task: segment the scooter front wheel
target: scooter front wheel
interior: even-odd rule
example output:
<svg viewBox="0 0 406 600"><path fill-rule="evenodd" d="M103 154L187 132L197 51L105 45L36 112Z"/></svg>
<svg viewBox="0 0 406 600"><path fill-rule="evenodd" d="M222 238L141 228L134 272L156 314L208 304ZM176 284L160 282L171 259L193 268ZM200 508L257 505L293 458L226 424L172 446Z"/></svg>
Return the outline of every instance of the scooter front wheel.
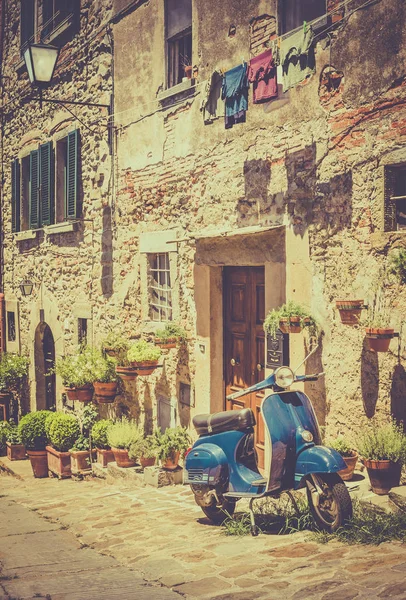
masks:
<svg viewBox="0 0 406 600"><path fill-rule="evenodd" d="M345 485L337 473L320 473L318 474L313 474L307 478L307 497L311 513L317 526L322 530L332 533L345 524L352 516L352 502L348 491Z"/></svg>
<svg viewBox="0 0 406 600"><path fill-rule="evenodd" d="M221 504L204 507L201 507L206 516L216 525L220 525L228 518L232 516L235 510L236 502L234 499L227 499L223 498Z"/></svg>

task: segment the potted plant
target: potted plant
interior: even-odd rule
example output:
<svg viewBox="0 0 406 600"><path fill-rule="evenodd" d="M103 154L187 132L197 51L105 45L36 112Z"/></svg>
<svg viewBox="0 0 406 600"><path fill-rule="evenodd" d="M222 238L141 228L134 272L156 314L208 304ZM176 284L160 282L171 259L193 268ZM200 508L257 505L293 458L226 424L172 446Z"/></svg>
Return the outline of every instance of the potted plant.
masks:
<svg viewBox="0 0 406 600"><path fill-rule="evenodd" d="M66 478L71 476L71 459L69 450L80 435L80 428L77 418L73 415L60 412L51 414L46 421L46 428L49 445L46 446L48 457L48 470L60 478Z"/></svg>
<svg viewBox="0 0 406 600"><path fill-rule="evenodd" d="M192 78L192 68L191 59L186 55L181 55L181 58L182 66L184 70L185 76L188 80Z"/></svg>
<svg viewBox="0 0 406 600"><path fill-rule="evenodd" d="M142 433L135 421L122 417L122 419L115 422L107 431L107 440L113 452L117 466L125 468L132 467L137 464L135 459L129 457L129 449L134 444L142 437Z"/></svg>
<svg viewBox="0 0 406 600"><path fill-rule="evenodd" d="M156 444L156 436L150 435L145 437L141 437L129 447L129 458L132 459L137 460L143 468L154 465L156 460L157 449Z"/></svg>
<svg viewBox="0 0 406 600"><path fill-rule="evenodd" d="M186 427L177 426L173 428L168 428L162 433L159 431L155 432L157 451L157 457L161 460L161 464L164 469L171 470L175 470L178 465L180 454L185 452L189 447L191 443L191 439L187 430Z"/></svg>
<svg viewBox="0 0 406 600"><path fill-rule="evenodd" d="M94 424L91 431L91 436L92 442L96 449L97 453L97 462L103 467L107 467L107 464L115 460L113 451L112 451L107 438L107 430L112 426L112 421L105 419L101 419Z"/></svg>
<svg viewBox="0 0 406 600"><path fill-rule="evenodd" d="M110 356L115 357L119 363L123 359L125 359L127 351L129 347L129 343L128 339L124 337L122 333L116 329L112 329L103 340L101 345L102 347L102 351Z"/></svg>
<svg viewBox="0 0 406 600"><path fill-rule="evenodd" d="M362 321L362 325L364 325L366 337L368 341L369 350L376 352L387 352L389 349L391 339L396 336L394 329L390 327L390 312L383 299L381 290L378 290L369 306L366 317Z"/></svg>
<svg viewBox="0 0 406 600"><path fill-rule="evenodd" d="M271 337L275 337L278 328L284 333L299 333L304 326L308 327L309 334L314 337L317 333L317 325L315 320L307 309L302 305L290 300L277 309L274 309L269 312L264 321L264 329Z"/></svg>
<svg viewBox="0 0 406 600"><path fill-rule="evenodd" d="M390 273L394 274L397 278L401 284L406 284L406 248L399 248L396 252L392 253L390 259L391 257L389 268Z"/></svg>
<svg viewBox="0 0 406 600"><path fill-rule="evenodd" d="M402 465L406 462L406 437L401 428L392 420L388 423L383 425L374 421L362 434L357 443L359 451L362 457L362 462L366 466L370 480L372 491L379 495L387 494L391 488L399 486Z"/></svg>
<svg viewBox="0 0 406 600"><path fill-rule="evenodd" d="M342 457L347 466L347 468L337 472L344 481L348 481L352 479L356 464L359 457L358 453L353 449L351 444L346 438L342 436L338 436L336 439L328 441L326 445L331 448L337 451Z"/></svg>
<svg viewBox="0 0 406 600"><path fill-rule="evenodd" d="M17 425L10 423L10 430L6 435L7 457L10 461L21 460L26 459L26 452L24 444L22 444Z"/></svg>
<svg viewBox="0 0 406 600"><path fill-rule="evenodd" d="M80 434L76 441L70 449L69 452L71 459L71 468L72 474L76 475L80 474L84 474L90 471L92 462L91 456L95 451L90 449L90 441L88 437L84 434Z"/></svg>
<svg viewBox="0 0 406 600"><path fill-rule="evenodd" d="M42 410L37 412L29 413L22 417L18 426L19 434L22 442L25 446L27 454L30 460L35 478L40 478L48 477L48 467L46 446L48 441L45 426L45 422L51 411Z"/></svg>
<svg viewBox="0 0 406 600"><path fill-rule="evenodd" d="M27 358L24 356L7 352L0 353L0 397L5 401L9 400L11 392L21 380L27 375L29 362Z"/></svg>
<svg viewBox="0 0 406 600"><path fill-rule="evenodd" d="M108 356L104 356L102 352L94 348L90 357L92 365L93 377L93 383L95 398L99 403L112 403L117 395L117 389L118 385L117 380L117 375L115 371L116 365L116 360Z"/></svg>
<svg viewBox="0 0 406 600"><path fill-rule="evenodd" d="M364 300L336 300L336 307L339 311L340 316L342 324L351 325L358 325L361 317L361 312L364 307Z"/></svg>
<svg viewBox="0 0 406 600"><path fill-rule="evenodd" d="M0 421L0 456L4 456L6 453L7 445L6 447L7 438L12 428L12 425L6 421Z"/></svg>
<svg viewBox="0 0 406 600"><path fill-rule="evenodd" d="M158 364L158 361L161 355L161 350L151 343L149 343L144 340L139 340L130 347L127 353L127 358L131 365L137 373L139 375L150 375L154 371Z"/></svg>
<svg viewBox="0 0 406 600"><path fill-rule="evenodd" d="M177 341L184 341L187 335L185 330L180 326L176 323L172 322L166 322L164 329L158 329L155 334L155 344L159 346L162 349L168 349L176 347Z"/></svg>
<svg viewBox="0 0 406 600"><path fill-rule="evenodd" d="M88 402L92 400L93 394L93 389L92 384L93 380L92 363L89 359L89 348L80 347L74 355L68 355L62 358L56 360L55 372L60 375L65 386L65 391L69 400L75 400L83 402Z"/></svg>

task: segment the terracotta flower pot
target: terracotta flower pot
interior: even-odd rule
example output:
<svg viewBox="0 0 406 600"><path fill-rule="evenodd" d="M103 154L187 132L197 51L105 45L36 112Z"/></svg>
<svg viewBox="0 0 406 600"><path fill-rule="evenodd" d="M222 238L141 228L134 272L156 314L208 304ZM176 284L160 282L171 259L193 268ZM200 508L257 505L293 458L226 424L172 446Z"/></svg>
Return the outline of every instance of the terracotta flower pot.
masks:
<svg viewBox="0 0 406 600"><path fill-rule="evenodd" d="M97 454L97 462L103 467L107 467L108 463L113 462L115 461L114 452L110 449L104 449L96 448Z"/></svg>
<svg viewBox="0 0 406 600"><path fill-rule="evenodd" d="M91 384L87 384L79 387L65 387L65 392L69 400L74 401L88 402L92 400L93 394L93 388Z"/></svg>
<svg viewBox="0 0 406 600"><path fill-rule="evenodd" d="M77 399L77 397L76 388L69 387L65 387L65 393L67 397L70 401L76 401Z"/></svg>
<svg viewBox="0 0 406 600"><path fill-rule="evenodd" d="M158 339L160 338L155 339L155 344L161 348L162 349L167 349L176 348L178 339L174 337L175 338L169 338L165 340Z"/></svg>
<svg viewBox="0 0 406 600"><path fill-rule="evenodd" d="M67 478L71 477L71 457L69 452L61 452L57 450L50 446L47 446L46 449L47 452L48 470L60 478Z"/></svg>
<svg viewBox="0 0 406 600"><path fill-rule="evenodd" d="M284 318L280 319L279 326L280 330L284 333L300 333L302 330L301 318L297 316L293 316L289 318ZM306 324L310 323L310 319L305 319L302 321Z"/></svg>
<svg viewBox="0 0 406 600"><path fill-rule="evenodd" d="M27 454L30 460L33 472L35 478L43 478L48 477L48 471L47 450L36 451L32 450L26 450Z"/></svg>
<svg viewBox="0 0 406 600"><path fill-rule="evenodd" d="M71 450L69 452L71 459L71 468L72 474L84 473L91 471L92 465L91 467L92 460L91 462L90 451L77 451ZM95 455L95 450L93 450L91 455Z"/></svg>
<svg viewBox="0 0 406 600"><path fill-rule="evenodd" d="M189 79L193 78L192 77L192 66L190 65L186 66L184 66L184 70L185 76Z"/></svg>
<svg viewBox="0 0 406 600"><path fill-rule="evenodd" d="M352 450L352 456L348 457L342 456L343 459L347 466L346 468L338 472L338 476L339 475L343 481L348 481L352 479L356 464L359 457L358 453Z"/></svg>
<svg viewBox="0 0 406 600"><path fill-rule="evenodd" d="M174 470L177 468L179 460L180 454L179 450L175 452L173 452L171 456L164 461L162 461L162 467L167 470Z"/></svg>
<svg viewBox="0 0 406 600"><path fill-rule="evenodd" d="M26 453L25 446L22 444L11 444L10 442L6 442L7 450L7 458L11 461L19 460L23 460L27 458Z"/></svg>
<svg viewBox="0 0 406 600"><path fill-rule="evenodd" d="M156 458L154 457L146 458L142 456L139 457L139 462L142 467L143 468L154 465L156 461Z"/></svg>
<svg viewBox="0 0 406 600"><path fill-rule="evenodd" d="M138 362L134 361L131 364L134 369L139 376L144 376L152 374L157 367L158 363L158 360L151 360L149 361Z"/></svg>
<svg viewBox="0 0 406 600"><path fill-rule="evenodd" d="M122 449L112 448L112 449L117 466L124 468L135 467L133 466L137 465L137 461L133 459L130 459L128 455L128 450L124 449Z"/></svg>
<svg viewBox="0 0 406 600"><path fill-rule="evenodd" d="M336 306L339 311L340 317L343 324L350 325L358 325L361 314L362 309L364 305L364 300L336 300Z"/></svg>
<svg viewBox="0 0 406 600"><path fill-rule="evenodd" d="M372 460L364 459L363 463L367 469L371 485L372 491L379 495L384 495L388 493L392 487L396 487L400 485L401 464L388 460Z"/></svg>
<svg viewBox="0 0 406 600"><path fill-rule="evenodd" d="M388 328L366 328L366 336L368 340L369 350L376 352L387 352L389 349L391 339L394 337L394 329Z"/></svg>
<svg viewBox="0 0 406 600"><path fill-rule="evenodd" d="M98 382L94 382L93 387L94 385L94 390L95 398L98 403L110 403L114 402L114 400L117 394L117 389L118 385L117 382L110 382L106 383Z"/></svg>
<svg viewBox="0 0 406 600"><path fill-rule="evenodd" d="M116 374L123 380L126 381L130 381L136 379L137 375L138 375L135 369L131 366L117 366L115 370L116 370Z"/></svg>

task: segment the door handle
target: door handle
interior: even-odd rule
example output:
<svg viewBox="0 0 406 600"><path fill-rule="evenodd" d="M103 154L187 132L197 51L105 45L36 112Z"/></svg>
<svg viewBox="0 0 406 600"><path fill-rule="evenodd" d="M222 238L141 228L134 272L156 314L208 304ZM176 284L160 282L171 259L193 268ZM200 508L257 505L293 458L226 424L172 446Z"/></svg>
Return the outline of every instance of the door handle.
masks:
<svg viewBox="0 0 406 600"><path fill-rule="evenodd" d="M261 364L259 362L256 366L258 372L259 371L263 370L264 366Z"/></svg>
<svg viewBox="0 0 406 600"><path fill-rule="evenodd" d="M235 360L237 359L232 358L230 361L231 366L238 366L240 363L239 359Z"/></svg>

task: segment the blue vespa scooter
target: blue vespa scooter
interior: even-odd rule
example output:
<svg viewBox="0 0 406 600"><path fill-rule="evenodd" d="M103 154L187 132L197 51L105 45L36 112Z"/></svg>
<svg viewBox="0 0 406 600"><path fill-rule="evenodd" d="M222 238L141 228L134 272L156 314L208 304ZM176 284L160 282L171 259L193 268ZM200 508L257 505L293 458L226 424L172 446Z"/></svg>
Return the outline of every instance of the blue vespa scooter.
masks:
<svg viewBox="0 0 406 600"><path fill-rule="evenodd" d="M337 472L346 466L341 456L334 450L321 445L321 438L316 415L307 395L299 391L289 391L293 382L316 381L321 374L296 376L290 368L282 366L260 383L226 397L232 399L267 388L272 388L273 392L262 400L261 411L265 426L265 454L264 477L257 467L254 445L254 433L255 417L251 408L194 416L193 423L199 437L186 458L187 483L191 485L197 503L212 522L220 525L228 515L233 515L237 499L250 498L251 533L256 536L259 531L255 524L253 509L253 500L267 496L277 497L282 493L306 487L310 509L317 526L331 533L344 524L352 515L352 503L347 489Z"/></svg>

